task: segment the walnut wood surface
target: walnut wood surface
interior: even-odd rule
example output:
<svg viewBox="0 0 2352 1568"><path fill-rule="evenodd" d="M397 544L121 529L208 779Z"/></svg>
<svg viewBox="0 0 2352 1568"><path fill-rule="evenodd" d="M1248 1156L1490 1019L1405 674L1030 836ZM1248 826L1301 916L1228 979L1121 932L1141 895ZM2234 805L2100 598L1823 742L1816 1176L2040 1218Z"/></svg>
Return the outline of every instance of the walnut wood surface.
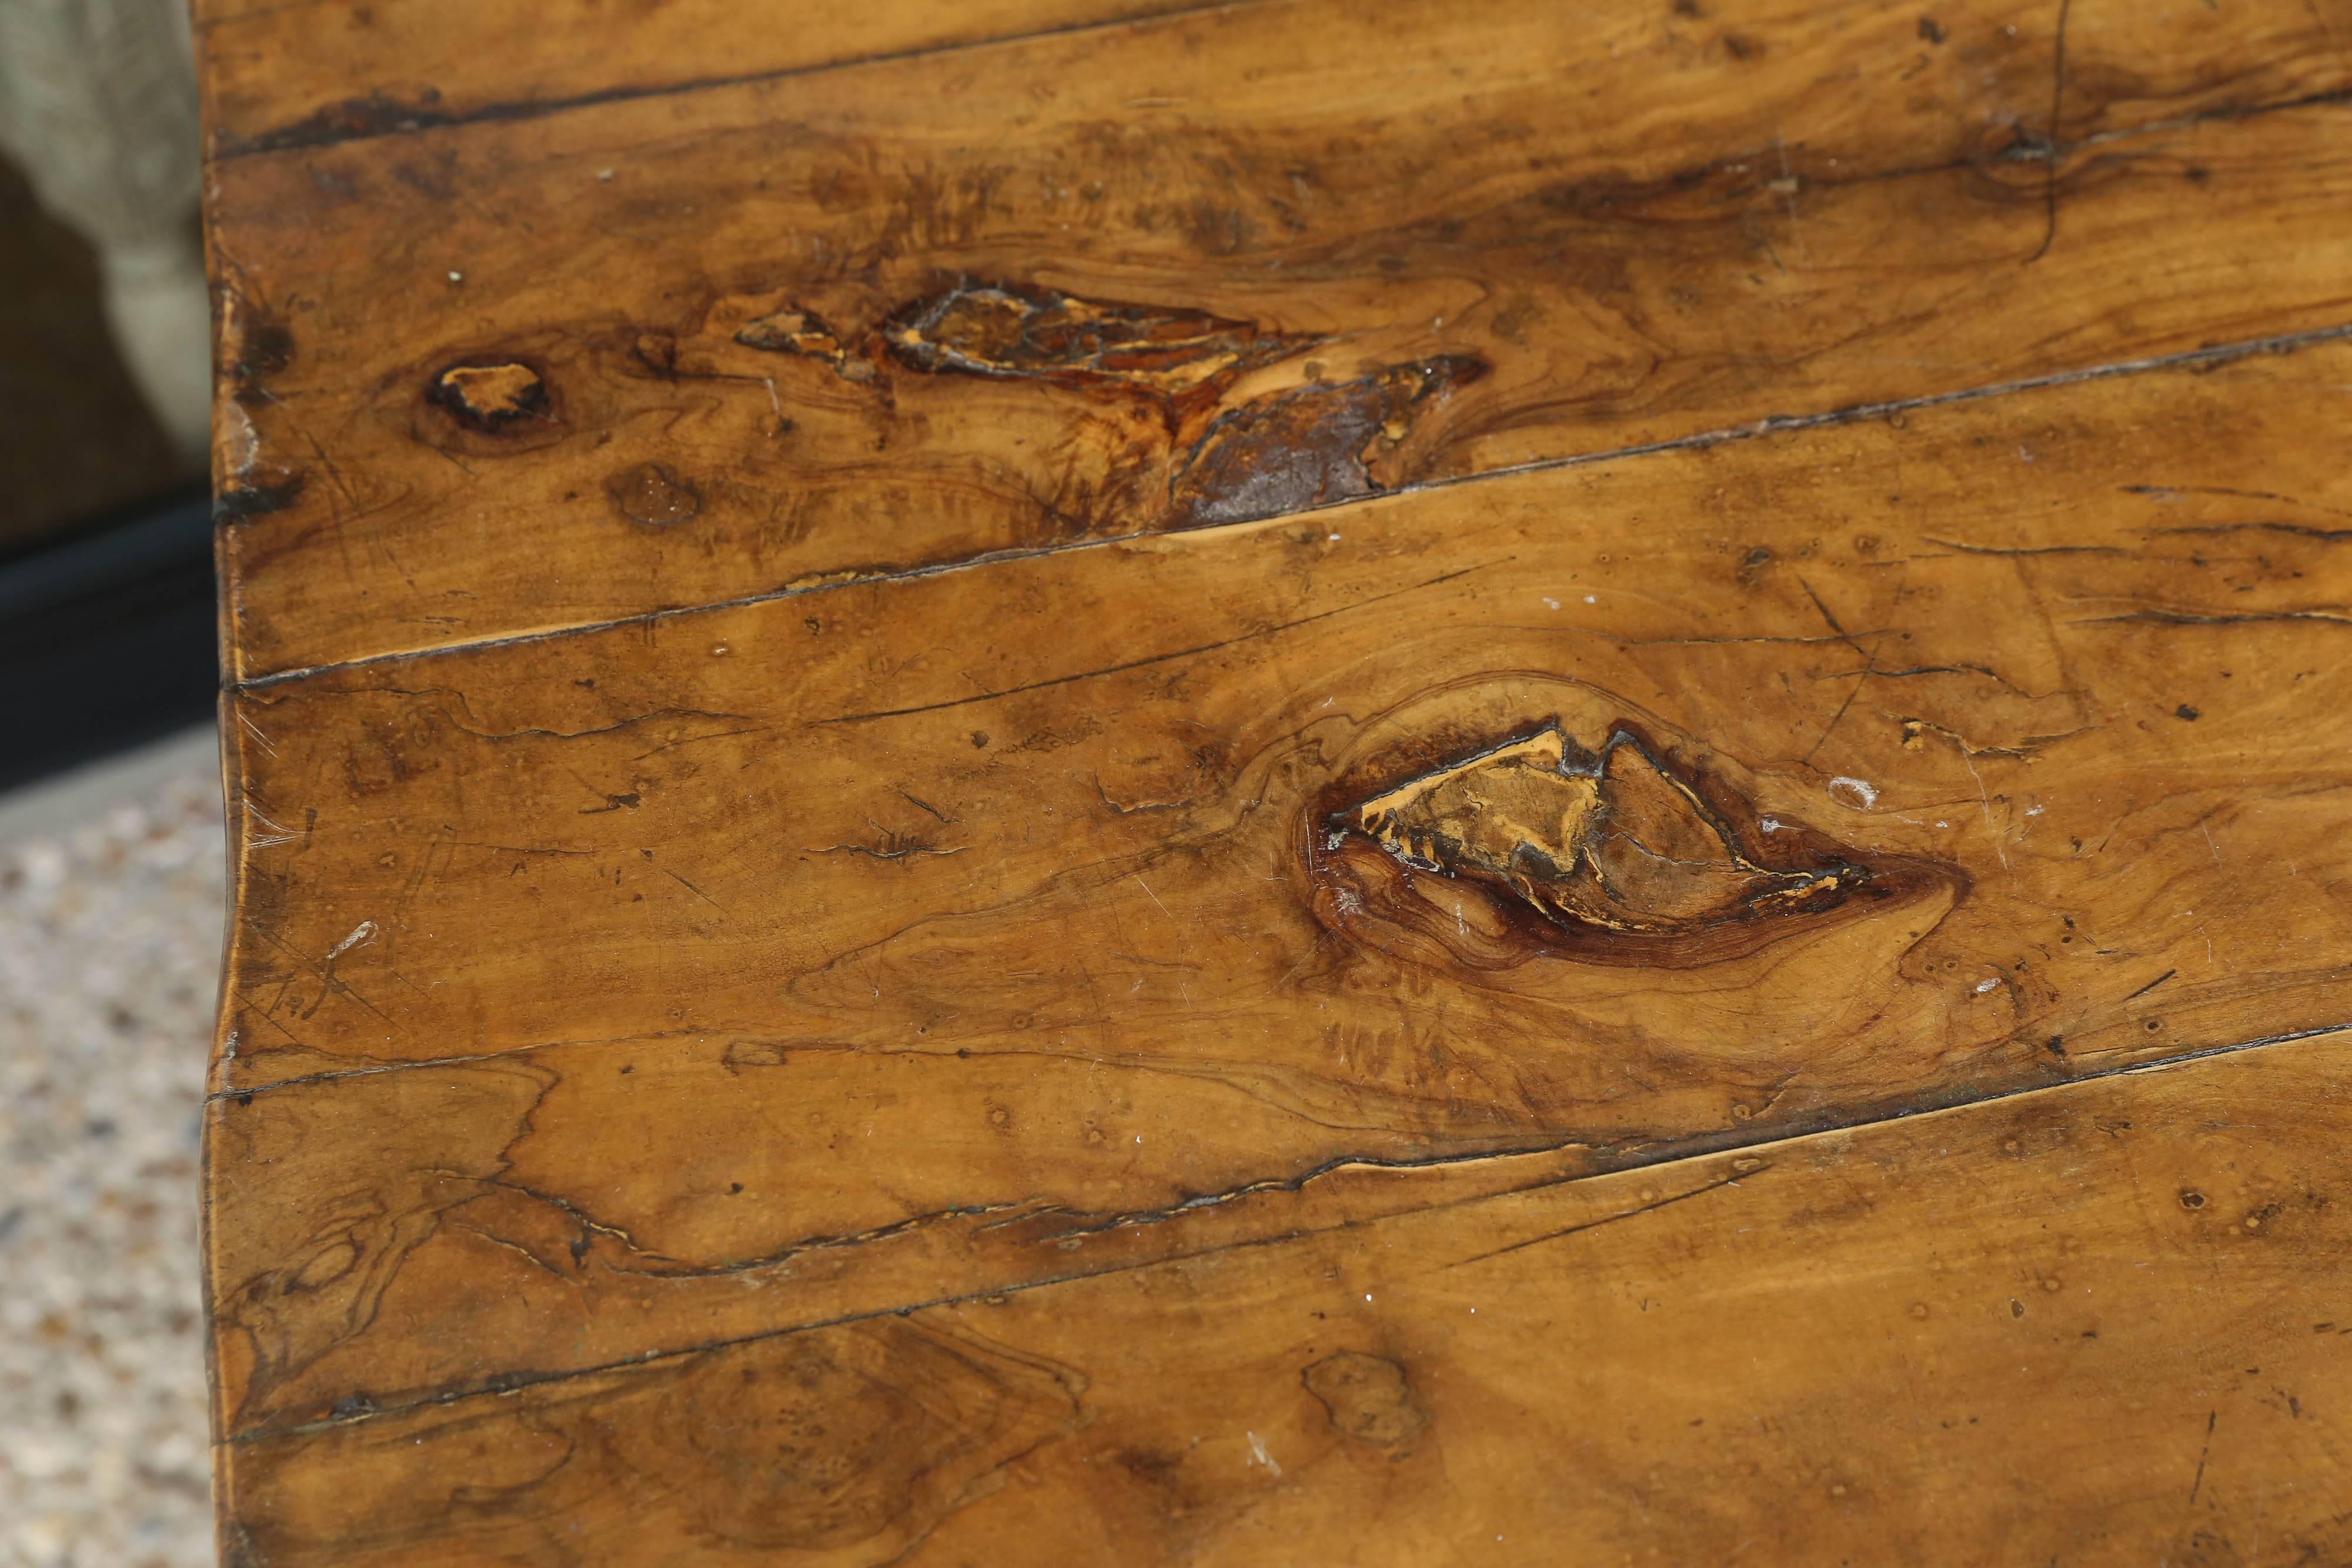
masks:
<svg viewBox="0 0 2352 1568"><path fill-rule="evenodd" d="M446 7L270 6L205 6L223 372L219 447L236 907L205 1138L224 1550L233 1563L2326 1562L2352 1548L2339 1409L2347 936L2352 486L2342 459L2352 341L2341 6L1612 7L1234 5L1135 19L1112 6L821 11L782 34L738 11L485 8L481 48L457 47Z"/></svg>

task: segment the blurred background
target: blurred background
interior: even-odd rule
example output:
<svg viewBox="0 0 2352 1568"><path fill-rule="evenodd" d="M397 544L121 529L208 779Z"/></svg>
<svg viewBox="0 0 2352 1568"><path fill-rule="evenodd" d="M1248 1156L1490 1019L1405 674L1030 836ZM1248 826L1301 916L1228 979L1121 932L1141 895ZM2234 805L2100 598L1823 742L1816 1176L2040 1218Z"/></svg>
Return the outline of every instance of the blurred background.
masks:
<svg viewBox="0 0 2352 1568"><path fill-rule="evenodd" d="M217 676L205 457L210 336L200 236L197 120L189 32L181 0L0 0L0 681L14 718L0 751L0 1563L12 1568L140 1568L213 1563L196 1228L197 1126L223 931L225 853L213 711Z"/></svg>

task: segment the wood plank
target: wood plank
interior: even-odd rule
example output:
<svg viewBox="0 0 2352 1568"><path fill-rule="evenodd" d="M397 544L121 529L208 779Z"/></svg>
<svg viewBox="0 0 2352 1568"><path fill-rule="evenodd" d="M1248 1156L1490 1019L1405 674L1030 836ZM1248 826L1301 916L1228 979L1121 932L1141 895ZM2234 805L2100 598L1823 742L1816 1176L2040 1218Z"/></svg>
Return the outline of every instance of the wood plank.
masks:
<svg viewBox="0 0 2352 1568"><path fill-rule="evenodd" d="M232 698L243 838L209 1178L223 1431L260 1432L757 1332L781 1313L808 1323L1386 1211L1452 1161L1456 1186L1587 1175L2350 1023L2344 990L2347 563L2352 487L2328 443L2265 441L2352 385L2352 344L2337 342L1398 497L1296 519L1139 539L555 638L413 658L248 689ZM1603 833L1496 875L1447 811L1528 787L1559 821L1587 787L1678 869L1650 874ZM1573 742L1594 757L1536 779L1497 771L1496 747Z"/></svg>
<svg viewBox="0 0 2352 1568"><path fill-rule="evenodd" d="M1500 7L1474 29L1437 0L1361 8L1299 0L1231 8L695 92L215 161L209 172L227 385L219 448L234 673L240 678L775 591L784 585L1244 517L1889 399L1928 395L2352 320L2347 270L2346 0L2070 5L2061 80L2052 7L2000 0L1916 9L1749 0L1729 6Z"/></svg>
<svg viewBox="0 0 2352 1568"><path fill-rule="evenodd" d="M2339 1146L2352 1046L2342 1037L2253 1051L1735 1155L1452 1202L1457 1174L1421 1173L1414 1211L1068 1282L687 1349L651 1362L224 1447L232 1562L278 1565L755 1562L838 1564L1093 1562L1244 1564L1322 1560L1367 1564L1485 1562L2324 1563L2352 1553L2342 1413L2352 1374L2342 1347L2352 1234Z"/></svg>
<svg viewBox="0 0 2352 1568"><path fill-rule="evenodd" d="M194 0L195 26L206 92L207 152L214 158L331 143L478 120L522 118L616 99L689 91L712 83L780 77L880 57L925 53L1202 8L1201 0L899 0L886 5L799 0L787 26L775 26L726 0L678 0L622 11L587 0L407 0L384 7L258 0Z"/></svg>

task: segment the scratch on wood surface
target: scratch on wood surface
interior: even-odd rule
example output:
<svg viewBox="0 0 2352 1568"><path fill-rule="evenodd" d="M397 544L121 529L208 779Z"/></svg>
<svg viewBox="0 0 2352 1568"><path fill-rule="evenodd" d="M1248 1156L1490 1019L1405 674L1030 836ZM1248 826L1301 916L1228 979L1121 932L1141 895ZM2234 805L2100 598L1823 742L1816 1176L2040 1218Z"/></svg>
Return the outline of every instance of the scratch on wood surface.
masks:
<svg viewBox="0 0 2352 1568"><path fill-rule="evenodd" d="M1455 1260L1448 1268L1463 1267L1631 1218L1652 1213L1725 1187L1738 1185L1742 1177L1756 1173L1752 1170L1742 1170L1676 1194L1670 1195L1600 1218L1549 1231L1507 1246Z"/></svg>
<svg viewBox="0 0 2352 1568"><path fill-rule="evenodd" d="M1191 657L1266 638L1452 581L1507 562L1507 558L1433 576L1421 582L1366 598L1355 602L1216 641L1088 670L1027 682L998 691L897 708L852 713L808 721L810 727L852 724L913 716L997 701L1015 695L1119 674Z"/></svg>
<svg viewBox="0 0 2352 1568"><path fill-rule="evenodd" d="M2052 99L2049 127L2044 145L2045 170L2044 189L2045 229L2041 244L2027 260L2029 265L2048 254L2056 235L2058 213L2057 191L2058 165L2065 149L2060 139L2060 121L2063 99L2065 46L2072 0L2060 0L2054 33Z"/></svg>

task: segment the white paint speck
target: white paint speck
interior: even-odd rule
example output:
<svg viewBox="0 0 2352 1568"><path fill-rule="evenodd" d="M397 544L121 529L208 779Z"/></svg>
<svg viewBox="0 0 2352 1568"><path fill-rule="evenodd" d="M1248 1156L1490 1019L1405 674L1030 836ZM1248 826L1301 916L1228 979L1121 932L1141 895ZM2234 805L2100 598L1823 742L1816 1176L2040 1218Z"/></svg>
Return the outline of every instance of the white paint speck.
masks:
<svg viewBox="0 0 2352 1568"><path fill-rule="evenodd" d="M1339 542L1341 538L1341 535L1337 532L1331 532L1327 537L1328 542Z"/></svg>
<svg viewBox="0 0 2352 1568"><path fill-rule="evenodd" d="M1998 979L1989 978L1980 982L1976 986L1975 989L1978 994L1983 994L1991 991L1997 988L1999 984Z"/></svg>
<svg viewBox="0 0 2352 1568"><path fill-rule="evenodd" d="M460 271L452 270L447 273L448 281L453 284L462 283L463 276Z"/></svg>
<svg viewBox="0 0 2352 1568"><path fill-rule="evenodd" d="M614 172L612 168L598 170L595 178L600 182L610 182L614 176Z"/></svg>
<svg viewBox="0 0 2352 1568"><path fill-rule="evenodd" d="M1541 601L1549 609L1556 611L1561 607L1559 601L1548 596L1543 596Z"/></svg>
<svg viewBox="0 0 2352 1568"><path fill-rule="evenodd" d="M2043 813L2045 808L2041 804L2037 803L2026 809L2024 815L2030 818L2038 816Z"/></svg>
<svg viewBox="0 0 2352 1568"><path fill-rule="evenodd" d="M378 933L378 927L373 920L363 920L344 938L331 950L326 956L330 959L335 958L353 947L373 940Z"/></svg>
<svg viewBox="0 0 2352 1568"><path fill-rule="evenodd" d="M1262 1439L1253 1431L1244 1431L1249 1444L1253 1461L1268 1469L1272 1475L1278 1479L1282 1473L1280 1466L1275 1461L1267 1451Z"/></svg>
<svg viewBox="0 0 2352 1568"><path fill-rule="evenodd" d="M1873 807L1878 796L1878 788L1865 780L1840 775L1832 779L1825 789L1830 797L1843 804L1857 804L1864 810Z"/></svg>
<svg viewBox="0 0 2352 1568"><path fill-rule="evenodd" d="M1769 833L1776 832L1781 830L1783 824L1775 817L1767 816L1759 819L1759 825L1762 831Z"/></svg>
<svg viewBox="0 0 2352 1568"><path fill-rule="evenodd" d="M1590 605L1597 603L1597 596L1591 594L1583 595L1583 603Z"/></svg>

